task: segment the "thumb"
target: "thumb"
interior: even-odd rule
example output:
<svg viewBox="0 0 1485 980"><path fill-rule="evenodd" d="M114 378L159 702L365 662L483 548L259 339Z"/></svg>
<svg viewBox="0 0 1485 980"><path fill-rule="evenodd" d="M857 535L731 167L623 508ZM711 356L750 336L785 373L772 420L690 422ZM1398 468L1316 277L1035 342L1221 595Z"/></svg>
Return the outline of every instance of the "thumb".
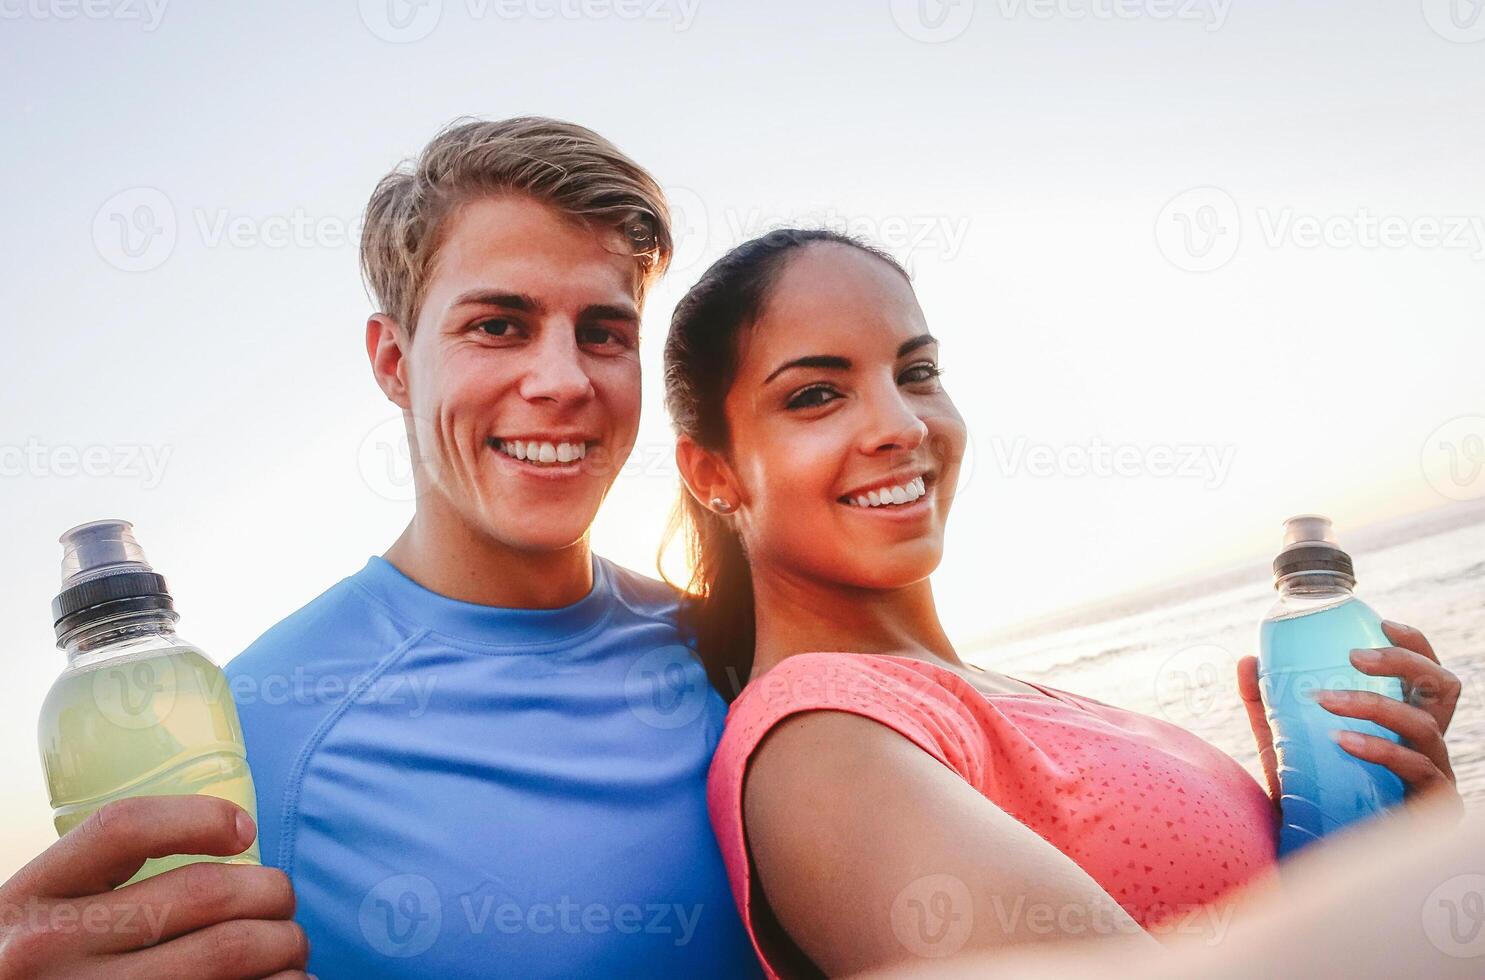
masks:
<svg viewBox="0 0 1485 980"><path fill-rule="evenodd" d="M1250 655L1239 659L1237 666L1237 684L1255 741L1270 797L1273 801L1279 801L1280 795L1276 755L1271 731L1262 700L1257 667L1257 657Z"/></svg>
<svg viewBox="0 0 1485 980"><path fill-rule="evenodd" d="M202 794L126 798L106 804L27 865L16 875L26 893L55 898L74 898L100 894L112 890L134 875L147 859L178 854L233 856L247 849L256 836L256 826L245 810L231 802Z"/></svg>

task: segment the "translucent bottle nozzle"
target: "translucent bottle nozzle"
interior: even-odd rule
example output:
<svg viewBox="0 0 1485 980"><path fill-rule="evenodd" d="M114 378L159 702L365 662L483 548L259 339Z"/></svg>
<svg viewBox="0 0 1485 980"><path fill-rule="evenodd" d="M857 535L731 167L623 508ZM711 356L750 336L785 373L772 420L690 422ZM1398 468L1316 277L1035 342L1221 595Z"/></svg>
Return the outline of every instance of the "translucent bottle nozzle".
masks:
<svg viewBox="0 0 1485 980"><path fill-rule="evenodd" d="M1316 514L1304 514L1292 517L1284 521L1282 549L1305 544L1321 544L1338 547L1331 520L1327 517Z"/></svg>
<svg viewBox="0 0 1485 980"><path fill-rule="evenodd" d="M115 519L109 519L81 524L63 533L59 539L64 551L61 567L62 585L63 589L100 577L122 571L148 571L152 570L134 536L131 522Z"/></svg>

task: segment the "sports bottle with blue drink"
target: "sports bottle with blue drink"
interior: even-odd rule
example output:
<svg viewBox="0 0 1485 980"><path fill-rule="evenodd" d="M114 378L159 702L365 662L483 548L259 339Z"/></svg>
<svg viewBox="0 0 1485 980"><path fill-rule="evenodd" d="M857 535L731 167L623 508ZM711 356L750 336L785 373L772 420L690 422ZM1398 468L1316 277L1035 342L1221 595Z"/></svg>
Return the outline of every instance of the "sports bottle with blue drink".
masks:
<svg viewBox="0 0 1485 980"><path fill-rule="evenodd" d="M1277 756L1282 814L1278 852L1281 858L1340 828L1400 803L1404 792L1402 781L1387 768L1351 756L1334 741L1332 732L1349 730L1399 741L1398 735L1371 722L1334 715L1312 699L1321 689L1373 691L1401 701L1403 693L1400 679L1363 674L1350 663L1351 649L1390 646L1376 613L1352 593L1355 581L1352 558L1337 545L1329 518L1308 513L1285 520L1282 548L1272 564L1279 598L1260 625L1259 681Z"/></svg>
<svg viewBox="0 0 1485 980"><path fill-rule="evenodd" d="M66 651L67 664L45 699L39 725L41 755L58 833L62 836L107 802L131 796L205 794L235 802L256 819L255 794L236 708L222 671L202 651L174 633L177 616L164 579L151 568L126 521L106 520L77 526L63 534L62 590L52 603L57 645ZM235 856L177 855L151 859L126 884L196 861L260 864L257 842Z"/></svg>

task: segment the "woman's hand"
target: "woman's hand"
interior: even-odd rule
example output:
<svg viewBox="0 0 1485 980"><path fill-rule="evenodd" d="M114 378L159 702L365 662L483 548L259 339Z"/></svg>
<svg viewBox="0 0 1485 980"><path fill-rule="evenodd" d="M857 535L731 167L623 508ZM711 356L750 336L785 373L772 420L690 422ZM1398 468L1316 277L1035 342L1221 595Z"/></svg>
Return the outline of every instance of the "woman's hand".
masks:
<svg viewBox="0 0 1485 980"><path fill-rule="evenodd" d="M1461 687L1460 679L1441 665L1427 638L1415 628L1383 621L1384 634L1396 645L1351 651L1351 663L1364 674L1398 678L1403 685L1404 701L1367 691L1319 691L1315 696L1317 703L1335 715L1370 721L1403 737L1400 744L1381 737L1352 732L1339 733L1336 740L1346 752L1358 758L1384 766L1402 779L1409 797L1448 800L1459 810L1463 810L1443 736L1453 716ZM1256 657L1245 657L1238 665L1239 686L1259 748L1272 798L1278 799L1277 770L1272 738L1259 695Z"/></svg>

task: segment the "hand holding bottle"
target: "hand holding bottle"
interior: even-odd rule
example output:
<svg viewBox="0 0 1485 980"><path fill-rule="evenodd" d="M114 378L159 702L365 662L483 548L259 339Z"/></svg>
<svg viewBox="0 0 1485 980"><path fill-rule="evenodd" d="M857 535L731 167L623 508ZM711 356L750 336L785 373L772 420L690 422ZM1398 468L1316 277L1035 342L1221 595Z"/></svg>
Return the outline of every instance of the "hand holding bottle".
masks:
<svg viewBox="0 0 1485 980"><path fill-rule="evenodd" d="M102 807L0 886L0 980L143 980L162 977L188 977L212 980L271 977L277 980L304 978L309 946L302 928L293 921L294 895L286 875L274 868L201 862L183 866L121 888L149 859L178 854L234 855L243 851L256 838L256 827L242 807L205 795L126 798Z"/></svg>
<svg viewBox="0 0 1485 980"><path fill-rule="evenodd" d="M1405 698L1402 702L1373 692L1319 690L1314 695L1316 702L1335 715L1370 721L1403 737L1401 744L1367 734L1342 732L1337 740L1343 750L1357 758L1384 766L1401 779L1410 798L1450 798L1462 813L1463 805L1457 790L1444 735L1452 719L1462 686L1458 678L1441 664L1427 637L1415 628L1384 620L1381 627L1393 646L1352 651L1351 662L1356 669L1371 676L1396 678L1402 682ZM1260 753L1271 794L1277 799L1278 774L1272 736L1260 696L1257 657L1247 656L1238 663L1238 685Z"/></svg>

